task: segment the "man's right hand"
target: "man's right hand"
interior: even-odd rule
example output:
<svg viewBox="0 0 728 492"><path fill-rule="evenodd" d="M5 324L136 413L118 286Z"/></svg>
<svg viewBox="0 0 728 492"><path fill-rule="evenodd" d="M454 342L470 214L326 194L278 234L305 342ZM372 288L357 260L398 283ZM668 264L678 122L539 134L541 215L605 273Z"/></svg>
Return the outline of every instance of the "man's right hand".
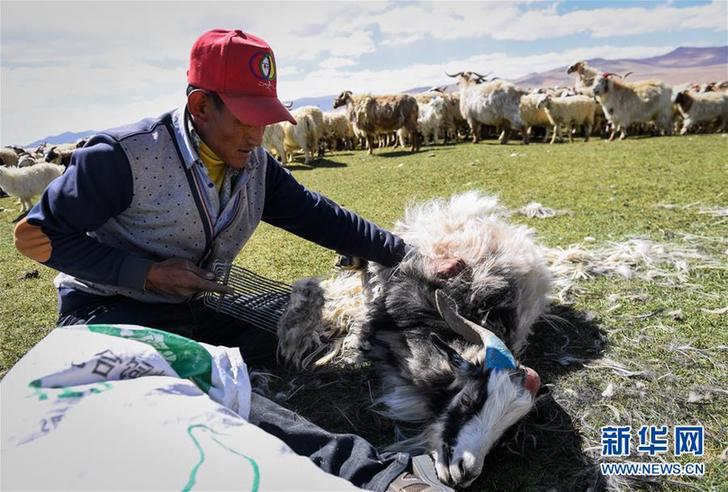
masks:
<svg viewBox="0 0 728 492"><path fill-rule="evenodd" d="M152 264L147 274L145 285L145 289L160 293L182 296L189 296L204 291L210 291L226 294L234 293L232 288L214 282L214 274L199 267L188 260L173 258Z"/></svg>

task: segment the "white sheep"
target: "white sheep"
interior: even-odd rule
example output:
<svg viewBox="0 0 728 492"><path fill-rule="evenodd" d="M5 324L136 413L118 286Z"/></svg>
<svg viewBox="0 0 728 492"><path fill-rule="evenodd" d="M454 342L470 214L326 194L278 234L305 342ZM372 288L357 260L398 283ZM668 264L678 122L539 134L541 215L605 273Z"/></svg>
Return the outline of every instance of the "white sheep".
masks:
<svg viewBox="0 0 728 492"><path fill-rule="evenodd" d="M285 121L282 124L284 131L284 145L285 151L288 155L287 163L293 160L292 153L298 150L303 150L304 154L305 163L309 164L319 148L319 142L323 129L323 114L319 108L312 106L305 106L291 112L297 122L297 126Z"/></svg>
<svg viewBox="0 0 728 492"><path fill-rule="evenodd" d="M440 131L443 121L446 108L446 100L439 94L432 94L425 103L418 100L419 113L418 122L419 127L424 139L423 143L427 141L432 134L432 143L437 144L440 137Z"/></svg>
<svg viewBox="0 0 728 492"><path fill-rule="evenodd" d="M639 81L634 83L628 83L613 77L616 74L606 73L597 77L593 90L597 99L602 106L606 118L612 123L613 129L609 139L614 141L617 131L621 132L620 140L627 138L627 128L633 123L638 123L655 121L668 135L672 135L672 88L660 81L654 80Z"/></svg>
<svg viewBox="0 0 728 492"><path fill-rule="evenodd" d="M45 163L41 163L30 167L19 168L17 167L0 167L0 187L9 195L19 198L21 203L21 212L26 212L33 206L32 198L42 193L51 181L60 176L64 171L64 167L55 164Z"/></svg>
<svg viewBox="0 0 728 492"><path fill-rule="evenodd" d="M597 103L590 97L582 95L563 97L553 97L549 95L542 96L537 106L544 109L553 127L553 135L550 143L553 144L556 138L560 133L560 126L565 125L569 136L569 141L573 143L572 127L575 125L586 125L585 142L589 140L591 129L594 123L594 117L597 107Z"/></svg>
<svg viewBox="0 0 728 492"><path fill-rule="evenodd" d="M728 123L728 93L718 92L692 93L688 91L681 91L677 96L675 102L679 110L683 117L683 125L680 132L682 136L687 133L691 126L703 123L710 123L719 119L719 131L725 131Z"/></svg>
<svg viewBox="0 0 728 492"><path fill-rule="evenodd" d="M16 152L13 148L8 147L0 148L0 165L5 166L16 166L18 162L19 158L18 154Z"/></svg>
<svg viewBox="0 0 728 492"><path fill-rule="evenodd" d="M551 130L552 124L544 108L539 108L538 105L543 96L539 93L535 93L522 96L520 101L519 108L522 119L526 127L526 137L529 141L533 127L543 127L546 131L544 138L544 142L548 140Z"/></svg>
<svg viewBox="0 0 728 492"><path fill-rule="evenodd" d="M345 112L335 111L333 112L327 112L323 113L324 130L322 136L331 150L338 150L339 142L346 148L352 148L355 135L351 124Z"/></svg>
<svg viewBox="0 0 728 492"><path fill-rule="evenodd" d="M267 125L264 131L262 142L262 146L271 154L275 153L280 161L285 164L286 160L286 154L284 146L284 129L281 123L276 123L269 125Z"/></svg>
<svg viewBox="0 0 728 492"><path fill-rule="evenodd" d="M503 131L499 139L500 144L507 144L511 128L516 128L522 131L524 145L528 143L525 126L521 118L519 109L520 97L526 94L510 82L499 80L493 80L483 83L484 77L474 72L460 72L456 74L445 74L451 77L457 78L460 91L460 110L470 126L473 137L473 143L477 143L482 125L503 126Z"/></svg>

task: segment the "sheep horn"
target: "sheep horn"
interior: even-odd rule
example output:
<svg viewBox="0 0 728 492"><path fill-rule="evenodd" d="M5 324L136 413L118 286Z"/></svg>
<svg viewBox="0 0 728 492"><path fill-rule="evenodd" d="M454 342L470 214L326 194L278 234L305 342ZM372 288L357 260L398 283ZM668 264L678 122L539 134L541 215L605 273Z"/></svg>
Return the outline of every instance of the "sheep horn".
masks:
<svg viewBox="0 0 728 492"><path fill-rule="evenodd" d="M454 78L459 76L463 74L463 72L462 71L455 74L450 74L446 72L444 73L449 77L450 77Z"/></svg>
<svg viewBox="0 0 728 492"><path fill-rule="evenodd" d="M476 72L472 72L473 74L477 76L481 79L484 79L489 76L492 72L493 71L489 72L485 75L482 75Z"/></svg>
<svg viewBox="0 0 728 492"><path fill-rule="evenodd" d="M487 339L491 336L497 336L489 330L469 320L458 314L456 305L452 299L441 290L437 289L435 293L435 299L437 310L450 328L469 342L485 346Z"/></svg>

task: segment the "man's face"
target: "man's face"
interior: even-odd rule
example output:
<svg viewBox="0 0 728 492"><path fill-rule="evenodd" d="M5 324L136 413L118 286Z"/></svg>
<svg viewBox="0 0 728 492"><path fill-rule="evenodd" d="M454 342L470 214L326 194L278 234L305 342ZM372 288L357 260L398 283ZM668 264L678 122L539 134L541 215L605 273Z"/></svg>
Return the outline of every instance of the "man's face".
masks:
<svg viewBox="0 0 728 492"><path fill-rule="evenodd" d="M229 110L225 105L218 109L209 99L207 118L202 124L196 124L197 129L205 143L213 150L215 154L229 166L240 169L244 168L253 149L261 145L265 126L252 126L241 123Z"/></svg>

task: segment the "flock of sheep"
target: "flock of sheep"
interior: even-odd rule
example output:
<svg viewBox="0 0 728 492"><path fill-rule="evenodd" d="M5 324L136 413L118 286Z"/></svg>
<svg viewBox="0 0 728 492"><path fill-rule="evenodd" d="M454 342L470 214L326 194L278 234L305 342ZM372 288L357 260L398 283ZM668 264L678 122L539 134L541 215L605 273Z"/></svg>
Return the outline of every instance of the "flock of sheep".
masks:
<svg viewBox="0 0 728 492"><path fill-rule="evenodd" d="M728 124L728 82L705 84L685 84L673 87L656 80L626 82L626 78L613 73L604 73L582 61L569 66L566 73L577 75L576 86L526 91L505 80L484 76L474 72L462 72L447 75L457 79L458 92L448 93L442 88L435 88L418 95L399 94L389 95L353 94L349 91L342 92L334 102L334 108L345 107L345 112L324 112L313 106L299 108L292 112L300 124L296 126L286 123L268 126L263 145L283 162L290 162L295 152L303 151L306 164L325 149L354 148L358 142L371 153L375 146L391 145L404 147L407 140L415 152L423 142L437 142L471 137L474 142L495 132L501 143L507 143L513 130L519 130L524 143L528 144L533 131L544 132L544 139L554 143L564 129L571 142L575 132L583 128L586 141L590 135L626 138L628 132L672 135L673 130L685 134L689 131L725 131Z"/></svg>
<svg viewBox="0 0 728 492"><path fill-rule="evenodd" d="M609 134L610 141L619 133L622 140L630 133L671 134L675 131L685 134L691 131L726 131L728 127L728 81L705 84L685 84L673 87L656 80L626 82L626 76L602 72L581 60L567 68L567 73L577 76L575 86L526 91L507 81L470 72L446 74L456 79L459 90L450 94L440 87L416 95L402 94L386 95L354 94L345 90L334 100L334 109L345 107L344 111L322 112L318 107L306 106L292 112L299 124L279 123L266 127L262 145L283 163L291 162L295 153L302 151L307 164L326 150L353 149L358 144L372 154L375 147L409 145L413 152L418 150L422 143L460 140L469 136L475 142L484 137L499 135L500 143L507 143L514 129L519 131L525 145L536 131L553 144L564 129L571 142L575 133L583 128L584 138ZM0 197L4 192L20 199L22 213L28 212L33 198L42 192L50 181L61 174L70 161L73 151L86 143L80 142L29 150L19 147L0 148Z"/></svg>
<svg viewBox="0 0 728 492"><path fill-rule="evenodd" d="M49 147L42 145L32 150L27 150L21 147L8 147L0 148L0 197L8 195L18 198L21 206L21 214L16 221L23 217L33 205L32 199L43 191L51 181L62 174L70 162L73 151L85 144L83 139L74 144L67 144Z"/></svg>

